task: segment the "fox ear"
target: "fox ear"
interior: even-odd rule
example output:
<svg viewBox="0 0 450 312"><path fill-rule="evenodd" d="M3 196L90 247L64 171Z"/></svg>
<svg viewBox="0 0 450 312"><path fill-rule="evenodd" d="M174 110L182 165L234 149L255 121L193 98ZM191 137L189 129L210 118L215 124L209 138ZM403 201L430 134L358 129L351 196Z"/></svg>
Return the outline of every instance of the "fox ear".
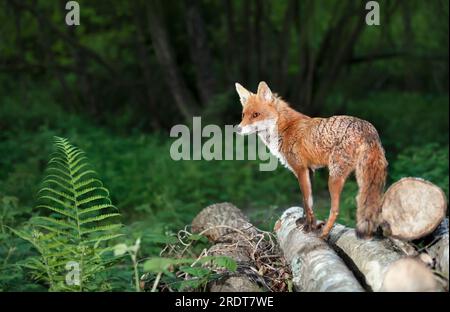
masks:
<svg viewBox="0 0 450 312"><path fill-rule="evenodd" d="M264 101L266 101L268 102L272 100L273 96L272 92L265 81L261 81L258 86L258 90L257 93L260 98Z"/></svg>
<svg viewBox="0 0 450 312"><path fill-rule="evenodd" d="M243 107L245 105L248 99L252 93L246 89L241 85L239 83L235 83L236 90L240 98L241 103Z"/></svg>

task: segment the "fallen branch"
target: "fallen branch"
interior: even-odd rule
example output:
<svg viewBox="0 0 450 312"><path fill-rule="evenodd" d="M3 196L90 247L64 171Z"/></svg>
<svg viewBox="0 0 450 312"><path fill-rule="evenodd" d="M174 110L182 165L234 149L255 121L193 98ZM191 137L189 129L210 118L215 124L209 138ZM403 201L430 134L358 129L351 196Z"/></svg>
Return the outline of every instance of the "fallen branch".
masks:
<svg viewBox="0 0 450 312"><path fill-rule="evenodd" d="M334 291L359 292L364 290L353 274L347 267L344 262L326 242L311 233L305 233L302 229L297 227L296 220L303 216L303 209L299 207L292 207L285 211L275 226L275 230L282 250L286 259L290 265L292 270L294 287L299 291Z"/></svg>

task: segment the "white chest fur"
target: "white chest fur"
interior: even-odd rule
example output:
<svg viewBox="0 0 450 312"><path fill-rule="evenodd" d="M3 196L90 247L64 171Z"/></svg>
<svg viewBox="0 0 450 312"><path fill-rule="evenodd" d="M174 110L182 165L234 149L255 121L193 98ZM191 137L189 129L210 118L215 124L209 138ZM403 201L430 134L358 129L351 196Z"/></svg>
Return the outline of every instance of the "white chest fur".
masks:
<svg viewBox="0 0 450 312"><path fill-rule="evenodd" d="M278 134L277 127L276 123L271 126L265 130L261 131L258 132L258 134L263 143L267 146L271 153L276 157L277 157L281 164L283 165L295 174L295 173L288 163L285 157L281 151L280 148L280 138Z"/></svg>

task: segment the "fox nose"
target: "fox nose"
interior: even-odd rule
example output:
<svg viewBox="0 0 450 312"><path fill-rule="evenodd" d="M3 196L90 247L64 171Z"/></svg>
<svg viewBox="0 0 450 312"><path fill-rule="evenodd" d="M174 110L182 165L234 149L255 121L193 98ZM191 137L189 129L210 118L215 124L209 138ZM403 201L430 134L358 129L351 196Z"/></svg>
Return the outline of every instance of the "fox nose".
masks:
<svg viewBox="0 0 450 312"><path fill-rule="evenodd" d="M241 133L242 129L242 127L241 126L237 126L236 129L236 131L239 135Z"/></svg>

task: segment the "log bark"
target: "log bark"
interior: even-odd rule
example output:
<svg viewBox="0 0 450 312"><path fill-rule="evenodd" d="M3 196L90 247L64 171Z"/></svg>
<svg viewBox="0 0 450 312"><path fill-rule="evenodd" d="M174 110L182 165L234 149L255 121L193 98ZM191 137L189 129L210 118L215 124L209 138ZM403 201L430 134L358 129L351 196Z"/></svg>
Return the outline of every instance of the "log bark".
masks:
<svg viewBox="0 0 450 312"><path fill-rule="evenodd" d="M244 214L236 207L229 203L221 203L219 204L214 204L205 208L196 216L192 222L192 231L195 233L200 233L216 244L209 249L207 254L214 256L227 256L232 258L239 264L247 266L255 266L253 262L254 258L252 256L255 251L256 238L260 236L257 231ZM220 280L209 283L209 290L213 292L225 292L229 291L236 292L250 292L261 291L261 288L252 276L238 270L236 274L231 274Z"/></svg>
<svg viewBox="0 0 450 312"><path fill-rule="evenodd" d="M374 291L440 291L442 289L431 270L426 267L421 261L415 258L407 256L389 239L374 239L365 240L356 238L355 230L336 223L328 236L328 241L335 249L339 251L351 268L357 272L360 272L365 279L365 283Z"/></svg>
<svg viewBox="0 0 450 312"><path fill-rule="evenodd" d="M442 236L439 241L427 249L428 254L433 258L435 262L436 270L439 271L446 280L449 281L449 234L447 233Z"/></svg>
<svg viewBox="0 0 450 312"><path fill-rule="evenodd" d="M354 275L347 267L344 262L326 242L311 233L305 233L301 228L297 228L296 221L298 218L303 217L303 209L299 207L293 207L285 211L275 226L275 230L282 250L286 259L291 267L294 285L297 291L334 291L359 292L364 290Z"/></svg>
<svg viewBox="0 0 450 312"><path fill-rule="evenodd" d="M423 237L433 232L442 221L444 219L447 207L447 202L444 192L437 186L425 180L418 178L404 178L389 187L384 196L382 207L382 219L390 225L390 236L400 239L409 241Z"/></svg>

